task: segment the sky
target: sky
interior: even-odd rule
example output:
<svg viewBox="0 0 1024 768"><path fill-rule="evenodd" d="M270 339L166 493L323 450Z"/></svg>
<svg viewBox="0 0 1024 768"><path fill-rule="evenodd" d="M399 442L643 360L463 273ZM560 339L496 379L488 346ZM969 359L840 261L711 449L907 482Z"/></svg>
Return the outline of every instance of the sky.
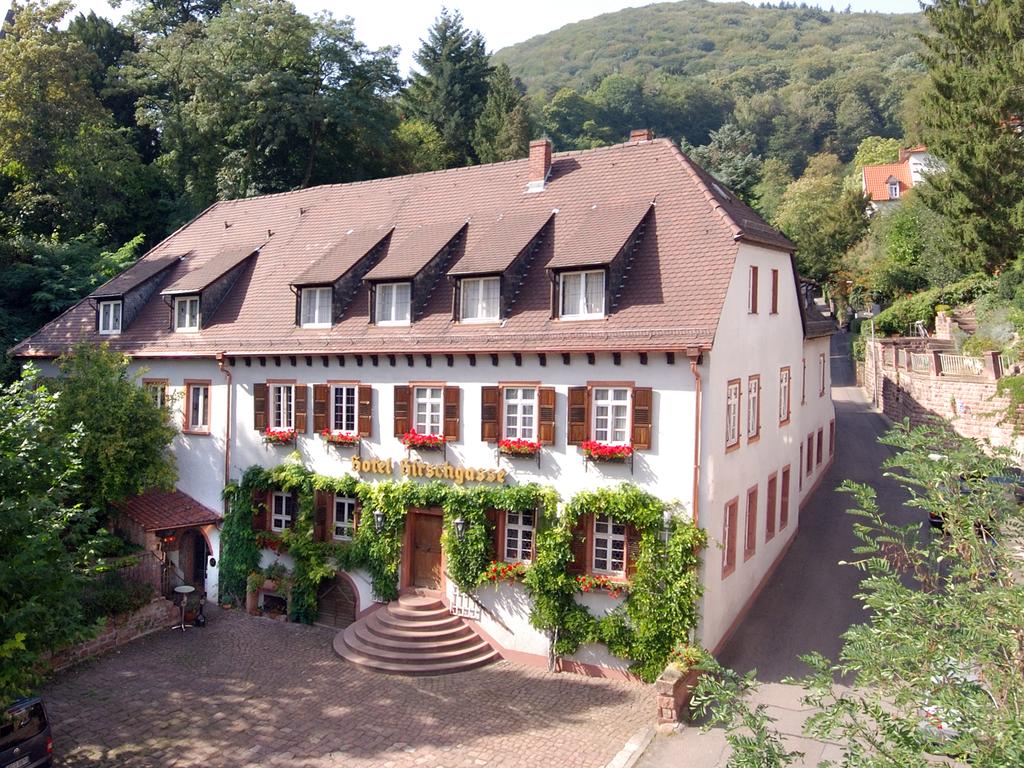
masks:
<svg viewBox="0 0 1024 768"><path fill-rule="evenodd" d="M427 29L443 5L462 11L467 27L480 31L493 51L574 22L627 7L635 7L650 4L641 0L519 0L509 3L492 0L377 0L373 2L341 3L324 0L293 0L299 9L309 15L327 9L337 16L353 16L357 38L372 48L398 44L402 50L399 62L400 69L405 75L413 64L412 57ZM914 12L920 9L918 0L807 0L812 4L840 9L850 5L853 11L872 11L892 13ZM120 9L112 9L106 0L79 0L76 9L118 19L132 5L130 0L123 2ZM0 8L7 8L9 0L0 0Z"/></svg>

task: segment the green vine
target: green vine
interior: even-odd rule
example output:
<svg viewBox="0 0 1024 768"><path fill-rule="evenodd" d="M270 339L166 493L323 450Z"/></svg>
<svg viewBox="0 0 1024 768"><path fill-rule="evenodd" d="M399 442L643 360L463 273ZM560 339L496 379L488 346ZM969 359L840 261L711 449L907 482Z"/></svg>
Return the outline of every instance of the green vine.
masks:
<svg viewBox="0 0 1024 768"><path fill-rule="evenodd" d="M239 482L230 484L223 490L223 497L229 504L221 530L221 553L219 577L219 590L221 598L241 604L245 602L246 586L248 575L260 566L260 548L257 542L257 536L252 527L252 519L256 510L253 497L262 484L264 471L257 467L250 467Z"/></svg>
<svg viewBox="0 0 1024 768"><path fill-rule="evenodd" d="M1012 425L1014 435L1020 435L1024 430L1024 375L1002 376L996 383L996 396L1006 397L1009 402L1000 415L999 424L1009 423Z"/></svg>

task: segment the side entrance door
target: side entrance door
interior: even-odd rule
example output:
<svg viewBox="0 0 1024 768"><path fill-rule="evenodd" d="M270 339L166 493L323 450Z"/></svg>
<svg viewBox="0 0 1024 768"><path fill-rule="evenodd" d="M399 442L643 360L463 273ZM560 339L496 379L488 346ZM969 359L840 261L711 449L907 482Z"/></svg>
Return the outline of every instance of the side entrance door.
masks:
<svg viewBox="0 0 1024 768"><path fill-rule="evenodd" d="M442 516L433 514L415 513L413 517L413 537L412 582L413 586L437 590L441 589L441 548Z"/></svg>

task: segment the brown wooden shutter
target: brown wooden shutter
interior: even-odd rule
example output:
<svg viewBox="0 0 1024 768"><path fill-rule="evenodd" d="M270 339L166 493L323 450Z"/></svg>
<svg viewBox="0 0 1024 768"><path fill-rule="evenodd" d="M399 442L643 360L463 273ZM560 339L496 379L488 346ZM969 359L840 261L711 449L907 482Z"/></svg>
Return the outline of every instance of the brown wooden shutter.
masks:
<svg viewBox="0 0 1024 768"><path fill-rule="evenodd" d="M490 529L493 550L492 559L496 561L501 561L503 552L502 531L502 527L501 523L504 516L504 512L494 509L489 509L485 511L485 516Z"/></svg>
<svg viewBox="0 0 1024 768"><path fill-rule="evenodd" d="M308 387L304 384L296 384L294 388L295 416L295 429L297 433L302 434L306 433L307 429L308 399Z"/></svg>
<svg viewBox="0 0 1024 768"><path fill-rule="evenodd" d="M363 437L370 437L372 433L373 393L373 389L371 385L358 385L358 434Z"/></svg>
<svg viewBox="0 0 1024 768"><path fill-rule="evenodd" d="M750 312L754 314L758 314L758 294L759 268L753 265L750 269Z"/></svg>
<svg viewBox="0 0 1024 768"><path fill-rule="evenodd" d="M266 430L268 423L268 388L266 383L256 383L253 388L254 402L254 428L261 432Z"/></svg>
<svg viewBox="0 0 1024 768"><path fill-rule="evenodd" d="M632 444L634 449L643 450L651 449L652 435L653 390L649 387L635 387L632 393Z"/></svg>
<svg viewBox="0 0 1024 768"><path fill-rule="evenodd" d="M460 388L456 386L445 386L443 389L443 412L444 422L443 433L448 441L458 441L460 438Z"/></svg>
<svg viewBox="0 0 1024 768"><path fill-rule="evenodd" d="M627 525L625 533L625 574L629 579L635 574L637 561L639 553L640 537L639 531L632 525Z"/></svg>
<svg viewBox="0 0 1024 768"><path fill-rule="evenodd" d="M400 438L410 430L411 424L410 420L411 390L409 386L405 385L394 385L394 392L393 420L394 428L394 436Z"/></svg>
<svg viewBox="0 0 1024 768"><path fill-rule="evenodd" d="M590 395L588 387L570 387L568 391L568 429L567 444L572 445L577 445L590 439L590 430L589 426L590 418Z"/></svg>
<svg viewBox="0 0 1024 768"><path fill-rule="evenodd" d="M359 528L361 520L361 512L362 508L360 503L357 500L353 513L353 529L352 527L353 537L354 537Z"/></svg>
<svg viewBox="0 0 1024 768"><path fill-rule="evenodd" d="M592 518L590 514L583 514L579 518L572 531L572 538L571 545L572 559L566 566L567 572L575 574L586 574L589 569L589 542Z"/></svg>
<svg viewBox="0 0 1024 768"><path fill-rule="evenodd" d="M319 433L330 428L329 417L330 386L325 384L313 384L313 429L314 433Z"/></svg>
<svg viewBox="0 0 1024 768"><path fill-rule="evenodd" d="M555 417L556 396L555 389L550 387L540 387L538 391L538 434L539 442L543 445L550 445L555 443Z"/></svg>
<svg viewBox="0 0 1024 768"><path fill-rule="evenodd" d="M253 519L253 530L258 531L270 531L270 506L272 502L271 492L255 492L253 495L253 500L255 507L255 513Z"/></svg>
<svg viewBox="0 0 1024 768"><path fill-rule="evenodd" d="M328 504L330 495L322 491L315 491L314 541L326 541L333 537L328 535Z"/></svg>
<svg viewBox="0 0 1024 768"><path fill-rule="evenodd" d="M483 386L481 390L481 440L485 442L496 442L502 438L501 421L501 388L496 386Z"/></svg>

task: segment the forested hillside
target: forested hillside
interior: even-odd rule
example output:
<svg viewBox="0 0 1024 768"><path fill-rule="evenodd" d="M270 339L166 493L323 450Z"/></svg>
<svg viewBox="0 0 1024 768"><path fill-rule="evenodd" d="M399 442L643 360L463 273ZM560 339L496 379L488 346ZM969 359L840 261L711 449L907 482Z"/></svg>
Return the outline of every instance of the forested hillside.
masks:
<svg viewBox="0 0 1024 768"><path fill-rule="evenodd" d="M730 121L754 136L758 152L782 159L793 174L799 175L810 155L820 151L835 152L844 162L850 159L865 136L904 136L904 98L924 72L917 35L928 30L922 14L898 15L830 12L783 2L780 7L755 7L741 3L720 4L697 0L684 0L615 12L577 23L497 52L494 57L522 79L535 103L542 104L542 120L562 149L620 140L632 127L652 127L656 133L699 145L707 142L711 131Z"/></svg>

